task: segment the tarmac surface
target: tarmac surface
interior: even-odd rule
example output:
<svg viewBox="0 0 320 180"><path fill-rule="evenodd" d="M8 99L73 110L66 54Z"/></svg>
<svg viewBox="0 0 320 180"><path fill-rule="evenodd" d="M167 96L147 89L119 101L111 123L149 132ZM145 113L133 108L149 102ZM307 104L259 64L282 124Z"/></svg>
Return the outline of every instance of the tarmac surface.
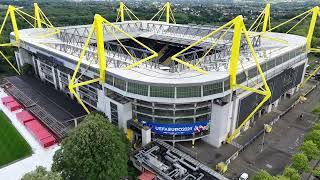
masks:
<svg viewBox="0 0 320 180"><path fill-rule="evenodd" d="M271 133L264 134L258 138L241 153L240 153L238 157L229 164L228 171L224 174L227 178L236 179L244 172L248 173L251 178L259 169L263 169L274 175L280 174L282 172L286 165L290 164L291 156L297 151L297 147L303 142L304 135L309 131L313 124L319 121L317 117L311 113L315 106L320 104L320 89L318 85L307 97L307 101L303 103L298 104L286 114L277 121L274 125ZM238 147L230 144L224 144L221 148L216 148L200 140L197 140L193 149L190 142L176 143L177 147L184 150L186 152L214 169L216 164L227 159L238 150ZM311 89L311 85L310 84L290 98L283 97L278 107L271 112L263 115L255 121L254 125L246 131L241 134L238 138L234 140L238 145L243 145L251 138L263 129L264 124L272 121L294 103L300 96L302 94ZM302 119L298 118L301 113L304 114Z"/></svg>

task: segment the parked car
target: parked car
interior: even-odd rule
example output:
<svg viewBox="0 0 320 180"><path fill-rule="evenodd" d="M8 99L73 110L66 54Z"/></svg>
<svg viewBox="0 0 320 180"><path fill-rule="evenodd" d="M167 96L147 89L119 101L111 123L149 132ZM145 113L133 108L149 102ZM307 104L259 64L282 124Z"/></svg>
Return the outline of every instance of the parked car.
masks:
<svg viewBox="0 0 320 180"><path fill-rule="evenodd" d="M246 180L250 177L249 176L247 173L242 173L240 177L239 176L239 180Z"/></svg>

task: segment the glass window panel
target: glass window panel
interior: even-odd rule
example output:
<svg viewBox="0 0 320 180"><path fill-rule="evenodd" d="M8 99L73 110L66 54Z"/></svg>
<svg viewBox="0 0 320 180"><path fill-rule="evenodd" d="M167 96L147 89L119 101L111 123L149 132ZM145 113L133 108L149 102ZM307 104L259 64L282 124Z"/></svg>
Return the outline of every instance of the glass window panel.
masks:
<svg viewBox="0 0 320 180"><path fill-rule="evenodd" d="M201 97L201 86L191 86L189 87L177 87L177 98L181 98L194 97Z"/></svg>
<svg viewBox="0 0 320 180"><path fill-rule="evenodd" d="M159 97L174 98L175 91L174 87L166 87L154 86L150 86L150 96L153 97Z"/></svg>
<svg viewBox="0 0 320 180"><path fill-rule="evenodd" d="M148 96L148 86L146 85L136 83L130 82L128 82L128 92L136 94L145 95L143 96Z"/></svg>
<svg viewBox="0 0 320 180"><path fill-rule="evenodd" d="M215 94L217 93L221 93L223 91L223 87L222 82L219 82L219 83L204 85L203 88L203 95L205 96Z"/></svg>
<svg viewBox="0 0 320 180"><path fill-rule="evenodd" d="M114 86L122 90L126 91L126 81L119 79L114 77Z"/></svg>

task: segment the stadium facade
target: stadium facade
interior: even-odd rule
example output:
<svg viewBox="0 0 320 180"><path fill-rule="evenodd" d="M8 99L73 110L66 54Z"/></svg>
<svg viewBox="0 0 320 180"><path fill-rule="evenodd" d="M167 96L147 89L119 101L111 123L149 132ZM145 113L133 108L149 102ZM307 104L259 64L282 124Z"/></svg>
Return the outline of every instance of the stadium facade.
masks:
<svg viewBox="0 0 320 180"><path fill-rule="evenodd" d="M158 53L158 57L130 70L123 69L137 60L147 57L150 53L130 39L116 33L117 39L110 36L105 36L105 45L107 62L106 81L103 85L96 83L85 86L77 87L76 91L87 106L106 114L112 122L130 134L139 124L150 128L151 138L155 138L173 142L182 141L192 141L200 138L212 145L219 147L253 110L261 100L262 96L258 94L238 89L234 91L230 90L228 69L232 42L232 31L227 33L226 37L205 58L201 58L204 53L217 39L213 38L189 50L180 56L185 61L197 65L208 72L207 75L199 73L171 60L172 56L200 38L212 32L216 27L206 26L169 24L164 22L152 21L123 21L114 24L140 41ZM39 38L47 29L26 29L20 30L20 45L16 53L16 59L19 69L26 64L32 65L36 76L56 89L64 92L74 99L73 95L69 92L68 85L74 71L83 46L90 29L89 25L61 27L59 33L53 36ZM245 126L244 131L262 114L266 113L277 107L282 97L294 94L302 81L308 60L306 52L306 39L300 36L268 32L269 38L262 36L253 36L251 40L258 56L260 65L270 87L272 96ZM242 43L240 54L242 68L238 68L237 83L253 87L259 86L261 79L247 47ZM80 68L80 78L76 78L78 83L99 76L97 61L90 63L86 61ZM96 56L95 51L96 43L94 39L89 43L89 49L85 56L87 60ZM286 41L286 45L270 40L273 38L280 38ZM138 131L133 138L140 138ZM15 41L13 32L10 41ZM134 56L129 56L128 52Z"/></svg>

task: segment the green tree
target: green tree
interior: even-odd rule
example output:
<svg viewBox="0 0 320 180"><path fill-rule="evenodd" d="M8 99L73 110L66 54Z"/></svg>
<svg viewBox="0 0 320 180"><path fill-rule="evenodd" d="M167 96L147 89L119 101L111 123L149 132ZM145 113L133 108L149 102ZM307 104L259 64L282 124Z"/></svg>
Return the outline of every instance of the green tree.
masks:
<svg viewBox="0 0 320 180"><path fill-rule="evenodd" d="M309 161L318 159L320 154L320 152L316 144L311 141L312 140L308 140L304 142L302 146L299 147L300 150L304 152L303 153L307 156Z"/></svg>
<svg viewBox="0 0 320 180"><path fill-rule="evenodd" d="M272 180L274 179L267 171L263 170L259 170L253 177L252 180Z"/></svg>
<svg viewBox="0 0 320 180"><path fill-rule="evenodd" d="M291 180L291 179L285 176L281 175L277 176L273 179L276 180Z"/></svg>
<svg viewBox="0 0 320 180"><path fill-rule="evenodd" d="M25 174L22 178L21 180L62 180L62 178L59 174L55 172L47 171L44 167L40 166L38 166L35 170Z"/></svg>
<svg viewBox="0 0 320 180"><path fill-rule="evenodd" d="M317 145L317 146L320 150L320 130L314 130L312 131L306 135L305 140L310 140Z"/></svg>
<svg viewBox="0 0 320 180"><path fill-rule="evenodd" d="M291 161L292 159L292 167L298 171L300 173L301 173L308 170L309 168L309 162L307 156L303 153L299 153L294 155L293 154Z"/></svg>
<svg viewBox="0 0 320 180"><path fill-rule="evenodd" d="M283 174L284 176L289 178L291 180L300 180L301 178L299 172L295 169L290 167L286 167L284 170Z"/></svg>
<svg viewBox="0 0 320 180"><path fill-rule="evenodd" d="M312 129L313 130L320 130L320 123L318 123L314 125ZM320 114L320 106L319 108L319 116Z"/></svg>
<svg viewBox="0 0 320 180"><path fill-rule="evenodd" d="M68 179L120 179L128 174L128 166L127 168L129 146L128 145L128 141L124 133L121 131L100 114L94 113L87 116L83 122L78 126L72 130L68 137L63 140L61 144L61 149L58 150L54 156L53 163L53 171L61 172L63 178Z"/></svg>
<svg viewBox="0 0 320 180"><path fill-rule="evenodd" d="M313 175L317 177L320 177L320 167L318 167L313 170Z"/></svg>

